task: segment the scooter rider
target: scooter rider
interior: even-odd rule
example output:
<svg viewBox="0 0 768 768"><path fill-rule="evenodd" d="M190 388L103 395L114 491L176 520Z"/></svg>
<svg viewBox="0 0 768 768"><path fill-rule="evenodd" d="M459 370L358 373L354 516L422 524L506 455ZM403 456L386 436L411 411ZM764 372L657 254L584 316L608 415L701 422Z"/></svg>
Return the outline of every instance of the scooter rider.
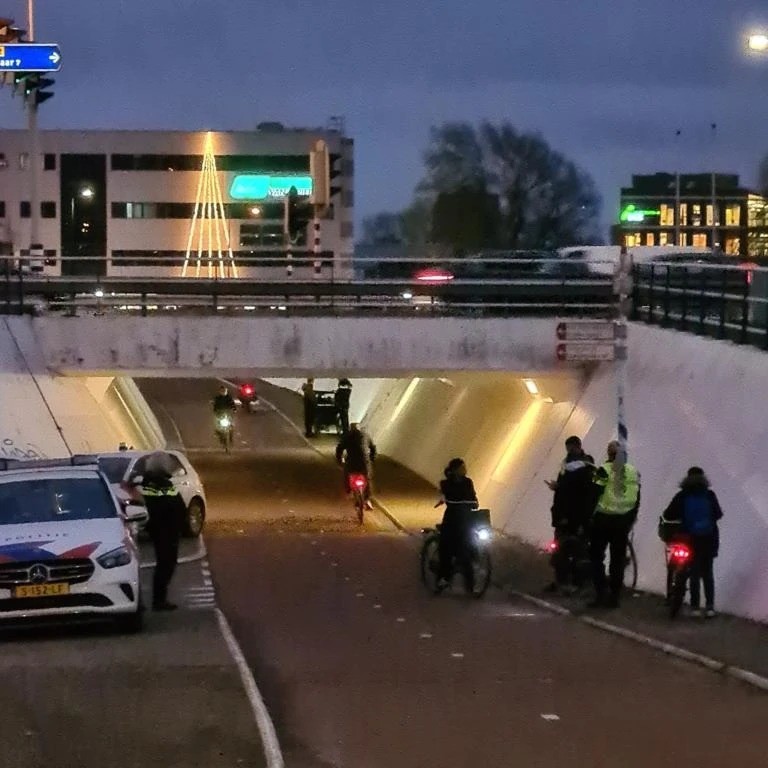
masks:
<svg viewBox="0 0 768 768"><path fill-rule="evenodd" d="M376 447L372 440L360 427L359 423L352 423L347 433L343 435L336 448L335 454L337 462L344 467L344 477L346 493L350 493L349 476L355 474L362 474L366 476L367 480L365 491L365 498L366 508L371 509L370 495L371 481L373 470L373 463L376 457Z"/></svg>
<svg viewBox="0 0 768 768"><path fill-rule="evenodd" d="M232 415L236 410L236 404L234 399L230 394L226 386L222 385L219 390L213 401L213 412L216 417L226 414Z"/></svg>
<svg viewBox="0 0 768 768"><path fill-rule="evenodd" d="M439 579L437 585L439 589L444 589L449 585L452 574L452 563L455 556L460 554L467 541L471 512L477 505L477 495L472 481L467 475L466 464L462 458L453 458L444 471L444 478L440 483L441 497L436 506L445 504L446 508L440 529L439 547L440 563Z"/></svg>

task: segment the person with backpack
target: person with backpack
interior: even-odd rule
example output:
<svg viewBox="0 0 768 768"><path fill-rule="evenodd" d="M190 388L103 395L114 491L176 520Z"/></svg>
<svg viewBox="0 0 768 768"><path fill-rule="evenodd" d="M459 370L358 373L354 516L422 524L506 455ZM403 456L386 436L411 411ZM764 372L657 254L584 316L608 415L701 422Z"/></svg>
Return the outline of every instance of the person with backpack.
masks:
<svg viewBox="0 0 768 768"><path fill-rule="evenodd" d="M705 617L710 618L716 616L714 605L715 594L713 568L713 562L719 552L719 532L718 521L724 516L716 495L710 488L710 483L702 468L694 466L690 468L680 484L680 491L676 494L663 514L663 519L672 524L679 524L679 532L688 539L693 555L690 574L690 605L694 616L701 616L700 603L700 588L703 581L705 601Z"/></svg>

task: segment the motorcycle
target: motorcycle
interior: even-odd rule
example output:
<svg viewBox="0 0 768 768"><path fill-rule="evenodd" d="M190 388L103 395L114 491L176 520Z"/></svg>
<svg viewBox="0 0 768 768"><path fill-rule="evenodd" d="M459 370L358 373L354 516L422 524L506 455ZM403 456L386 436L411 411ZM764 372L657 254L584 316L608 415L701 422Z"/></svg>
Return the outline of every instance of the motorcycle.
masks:
<svg viewBox="0 0 768 768"><path fill-rule="evenodd" d="M486 509L472 509L473 518L466 528L466 539L458 552L453 558L450 581L458 573L462 574L466 592L476 598L481 598L489 587L492 575L492 563L489 549L493 536L490 520L490 511ZM422 528L423 543L420 554L421 578L428 590L434 594L439 594L443 591L439 584L440 566L440 540L442 524L438 524L433 528Z"/></svg>
<svg viewBox="0 0 768 768"><path fill-rule="evenodd" d="M239 388L239 401L246 410L252 413L256 411L258 408L259 401L255 386L250 383L242 383Z"/></svg>
<svg viewBox="0 0 768 768"><path fill-rule="evenodd" d="M230 452L233 444L234 432L233 417L229 414L218 414L216 418L215 433L221 445L224 449L226 453Z"/></svg>
<svg viewBox="0 0 768 768"><path fill-rule="evenodd" d="M359 524L363 525L364 512L366 504L366 491L368 483L368 478L363 474L355 474L349 475L349 488L352 494L355 508Z"/></svg>

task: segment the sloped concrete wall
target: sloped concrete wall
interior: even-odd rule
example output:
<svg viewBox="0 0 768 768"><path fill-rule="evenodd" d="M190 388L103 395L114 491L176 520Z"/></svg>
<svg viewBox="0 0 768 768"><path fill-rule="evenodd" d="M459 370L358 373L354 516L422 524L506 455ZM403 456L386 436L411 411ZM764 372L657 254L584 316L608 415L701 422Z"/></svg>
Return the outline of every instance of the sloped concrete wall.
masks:
<svg viewBox="0 0 768 768"><path fill-rule="evenodd" d="M140 395L128 403L120 389L131 386L112 378L69 378L54 376L47 372L41 354L27 325L11 326L3 319L0 323L0 457L25 458L66 456L70 453L115 450L122 440L141 448L157 447L162 444L162 433L151 426L151 413Z"/></svg>
<svg viewBox="0 0 768 768"><path fill-rule="evenodd" d="M707 471L724 509L721 553L716 563L719 607L743 615L768 621L768 475L764 445L768 427L768 411L763 404L768 377L768 357L759 351L651 327L631 327L627 401L630 436L630 459L642 473L642 508L635 535L640 568L639 585L661 593L664 585L663 547L656 536L656 522L689 465L700 465ZM615 383L610 365L581 380L573 376L535 378L543 398L531 398L519 376L469 375L453 379L450 384L434 380L390 382L372 402L365 421L381 450L435 483L452 455L466 458L484 503L492 508L495 525L536 545L550 539L549 514L551 495L543 481L555 475L567 435L582 435L587 449L601 461L607 443L615 434Z"/></svg>

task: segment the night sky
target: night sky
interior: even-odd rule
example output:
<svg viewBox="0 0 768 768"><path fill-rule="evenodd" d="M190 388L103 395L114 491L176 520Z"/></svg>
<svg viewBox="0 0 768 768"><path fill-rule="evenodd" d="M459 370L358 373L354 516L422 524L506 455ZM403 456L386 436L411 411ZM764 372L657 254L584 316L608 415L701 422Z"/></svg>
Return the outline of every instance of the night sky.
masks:
<svg viewBox="0 0 768 768"><path fill-rule="evenodd" d="M421 158L431 125L447 120L507 119L521 128L534 129L593 174L605 199L603 224L615 216L619 186L629 184L632 172L717 170L739 172L747 184L753 183L758 160L768 149L768 58L750 60L742 51L745 32L768 21L768 4L752 0L468 0L217 0L37 0L37 39L61 44L64 60L53 98L40 109L42 127L103 128L251 129L260 121L279 120L288 125L325 125L330 115L343 115L356 144L357 219L380 210L404 207L421 172ZM0 90L0 127L23 126L20 102ZM12 16L24 27L26 0L0 0L0 16ZM718 125L714 141L709 125Z"/></svg>

